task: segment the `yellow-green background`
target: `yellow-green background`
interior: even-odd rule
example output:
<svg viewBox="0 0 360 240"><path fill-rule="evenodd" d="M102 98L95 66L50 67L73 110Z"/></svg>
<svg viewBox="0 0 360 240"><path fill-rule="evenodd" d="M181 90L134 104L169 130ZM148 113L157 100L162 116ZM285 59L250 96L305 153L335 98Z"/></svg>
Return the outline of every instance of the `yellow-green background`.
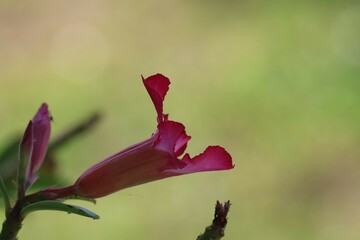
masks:
<svg viewBox="0 0 360 240"><path fill-rule="evenodd" d="M98 200L97 205L83 204L98 213L102 218L98 221L56 212L36 212L25 220L19 239L194 239L211 220L215 201L232 200L232 205L225 239L268 240L312 239L321 240L356 240L360 238L360 27L360 5L353 1L179 1L118 1L110 0L40 1L0 0L0 145L4 144L14 132L21 132L42 102L48 103L55 120L52 125L54 135L95 110L100 110L104 115L103 121L92 133L60 152L59 171L70 184L88 166L125 147L148 137L156 129L156 114L139 75L147 76L159 72L169 77L172 82L165 104L165 112L170 113L170 118L184 123L191 137L188 152L193 155L202 151L207 145L218 144L224 146L232 155L236 168L230 171L194 174L160 181L128 189Z"/></svg>

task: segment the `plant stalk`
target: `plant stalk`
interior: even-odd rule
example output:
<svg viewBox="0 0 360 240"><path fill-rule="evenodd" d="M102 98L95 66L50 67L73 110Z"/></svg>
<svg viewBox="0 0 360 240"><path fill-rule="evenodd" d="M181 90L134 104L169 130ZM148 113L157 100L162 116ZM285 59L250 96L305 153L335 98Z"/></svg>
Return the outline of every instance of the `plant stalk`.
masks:
<svg viewBox="0 0 360 240"><path fill-rule="evenodd" d="M22 222L24 219L21 215L20 213L21 209L21 204L18 202L11 211L7 218L6 219L3 223L3 226L0 235L0 240L16 240L17 238L18 233L20 230L22 226Z"/></svg>

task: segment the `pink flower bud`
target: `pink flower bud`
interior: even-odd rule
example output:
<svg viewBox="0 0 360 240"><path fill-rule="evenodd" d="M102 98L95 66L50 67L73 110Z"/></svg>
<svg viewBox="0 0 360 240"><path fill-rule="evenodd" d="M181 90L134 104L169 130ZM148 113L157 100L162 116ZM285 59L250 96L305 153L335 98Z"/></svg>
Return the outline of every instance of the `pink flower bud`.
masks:
<svg viewBox="0 0 360 240"><path fill-rule="evenodd" d="M36 174L38 170L42 164L44 160L48 145L49 141L51 128L50 123L51 119L48 111L48 107L45 103L41 105L38 111L34 117L29 123L26 129L20 144L20 153L19 180L20 184L24 192L37 178Z"/></svg>

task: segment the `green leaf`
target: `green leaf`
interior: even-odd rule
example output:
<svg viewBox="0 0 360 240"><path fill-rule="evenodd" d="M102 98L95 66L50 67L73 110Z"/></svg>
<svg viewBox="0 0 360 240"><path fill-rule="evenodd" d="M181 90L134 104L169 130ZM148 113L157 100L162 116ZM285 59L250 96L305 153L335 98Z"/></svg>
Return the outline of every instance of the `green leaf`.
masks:
<svg viewBox="0 0 360 240"><path fill-rule="evenodd" d="M2 177L0 175L0 192L3 198L4 203L6 211L6 216L8 216L8 214L9 214L11 210L11 206L9 196L7 190L3 181Z"/></svg>
<svg viewBox="0 0 360 240"><path fill-rule="evenodd" d="M65 198L64 199L64 200L73 199L77 200L81 200L93 203L94 205L96 204L96 200L91 198L87 198L78 196L69 196Z"/></svg>
<svg viewBox="0 0 360 240"><path fill-rule="evenodd" d="M89 210L82 207L68 204L65 204L61 202L56 201L46 200L47 201L42 201L33 203L28 205L22 209L21 213L24 217L31 212L35 211L44 210L48 210L63 211L68 213L71 214L71 213L87 217L94 219L99 219L100 217L95 213Z"/></svg>

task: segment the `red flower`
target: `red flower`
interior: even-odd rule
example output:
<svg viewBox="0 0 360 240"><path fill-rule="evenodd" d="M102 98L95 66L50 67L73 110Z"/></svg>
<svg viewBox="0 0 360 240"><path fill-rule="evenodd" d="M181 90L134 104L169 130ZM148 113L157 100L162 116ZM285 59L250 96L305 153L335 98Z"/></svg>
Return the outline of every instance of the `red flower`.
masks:
<svg viewBox="0 0 360 240"><path fill-rule="evenodd" d="M48 111L48 106L44 102L41 106L36 114L33 118L29 123L26 129L20 144L20 160L18 177L19 185L19 192L25 193L26 189L30 187L37 178L36 174L42 164L44 160L48 145L49 141L51 128L50 124L51 118Z"/></svg>
<svg viewBox="0 0 360 240"><path fill-rule="evenodd" d="M157 120L158 122L157 131L148 139L111 156L95 165L90 168L81 175L73 186L76 195L89 198L97 198L102 197L123 189L145 183L169 177L191 173L206 171L226 170L234 167L230 156L225 149L219 146L210 146L201 154L192 158L186 153L180 160L179 158L184 152L190 137L186 134L184 126L178 122L168 120L168 115L163 115L163 104L164 98L169 88L170 80L163 75L159 74L143 79L143 82L155 106L158 115Z"/></svg>

